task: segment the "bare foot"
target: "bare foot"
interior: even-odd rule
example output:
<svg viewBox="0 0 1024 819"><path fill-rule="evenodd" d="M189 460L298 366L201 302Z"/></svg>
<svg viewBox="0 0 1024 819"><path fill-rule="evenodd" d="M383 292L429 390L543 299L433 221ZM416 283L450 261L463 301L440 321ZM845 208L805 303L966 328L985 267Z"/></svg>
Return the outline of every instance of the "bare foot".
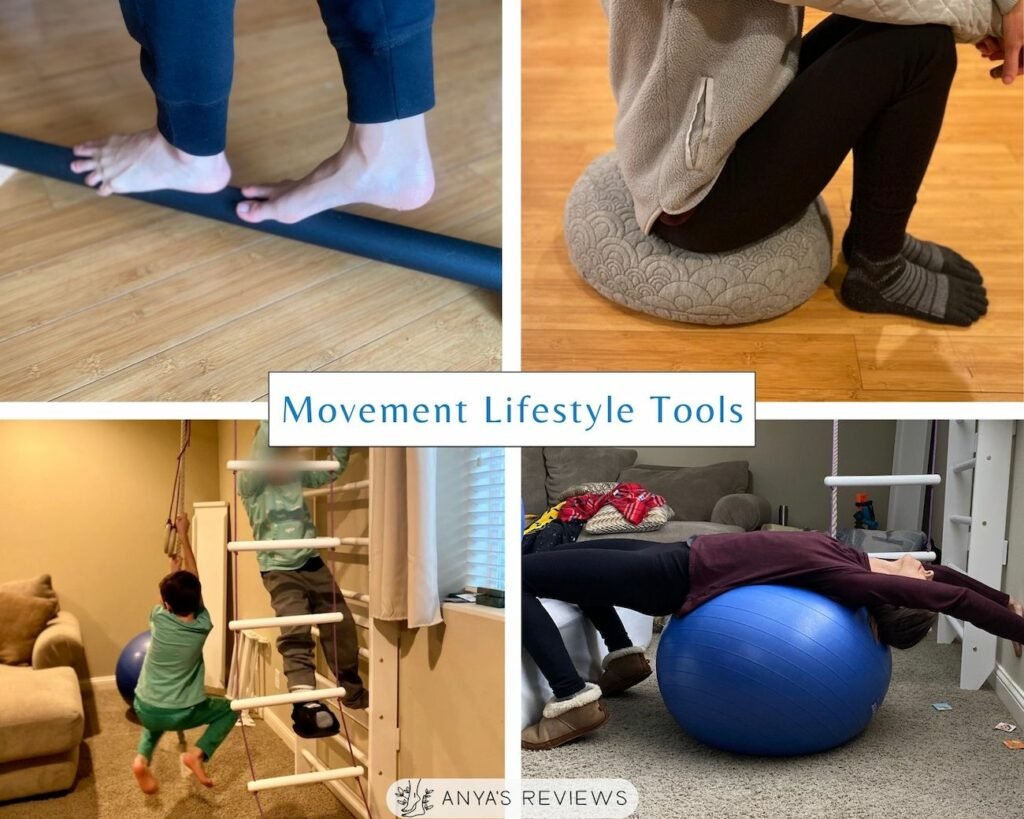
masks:
<svg viewBox="0 0 1024 819"><path fill-rule="evenodd" d="M203 764L204 753L197 748L182 754L181 759L182 764L186 766L201 784L208 788L212 787L214 783L207 775Z"/></svg>
<svg viewBox="0 0 1024 819"><path fill-rule="evenodd" d="M327 159L302 180L243 187L242 192L247 199L237 206L239 219L254 223L270 219L291 224L322 211L351 204L364 203L395 210L413 210L427 203L434 193L434 177L423 114L405 119L379 124L352 124L340 151Z"/></svg>
<svg viewBox="0 0 1024 819"><path fill-rule="evenodd" d="M132 769L135 777L142 792L148 795L155 794L159 788L158 782L152 773L147 762L144 757L138 754L132 764Z"/></svg>
<svg viewBox="0 0 1024 819"><path fill-rule="evenodd" d="M114 134L102 139L74 145L73 152L77 159L70 164L71 170L76 173L87 173L85 180L87 185L98 188L99 195L106 196L116 193L133 193L169 189L198 193L213 193L221 190L229 183L231 171L224 153L211 156L194 156L183 152L172 145L155 128L126 135Z"/></svg>

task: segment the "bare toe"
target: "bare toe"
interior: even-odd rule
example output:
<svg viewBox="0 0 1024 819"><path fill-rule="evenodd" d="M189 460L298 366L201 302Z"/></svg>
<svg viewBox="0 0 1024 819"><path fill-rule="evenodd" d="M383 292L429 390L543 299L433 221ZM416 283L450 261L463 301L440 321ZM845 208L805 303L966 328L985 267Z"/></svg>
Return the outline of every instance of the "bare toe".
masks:
<svg viewBox="0 0 1024 819"><path fill-rule="evenodd" d="M245 186L241 189L244 196L251 199L266 199L276 192L281 184L264 184L260 185Z"/></svg>
<svg viewBox="0 0 1024 819"><path fill-rule="evenodd" d="M244 221L251 223L257 223L269 219L274 219L276 210L273 202L261 201L251 201L247 200L239 203L236 209L237 216Z"/></svg>
<svg viewBox="0 0 1024 819"><path fill-rule="evenodd" d="M104 182L98 189L98 194L104 197L111 196L115 192L109 182Z"/></svg>
<svg viewBox="0 0 1024 819"><path fill-rule="evenodd" d="M85 178L85 182L89 187L94 187L100 184L103 180L101 171L97 169L88 174Z"/></svg>
<svg viewBox="0 0 1024 819"><path fill-rule="evenodd" d="M92 159L82 159L73 161L70 165L71 170L76 173L83 173L95 170L97 167L97 162Z"/></svg>
<svg viewBox="0 0 1024 819"><path fill-rule="evenodd" d="M99 141L94 140L78 144L73 147L73 152L75 156L84 157L91 157L95 155L100 146Z"/></svg>

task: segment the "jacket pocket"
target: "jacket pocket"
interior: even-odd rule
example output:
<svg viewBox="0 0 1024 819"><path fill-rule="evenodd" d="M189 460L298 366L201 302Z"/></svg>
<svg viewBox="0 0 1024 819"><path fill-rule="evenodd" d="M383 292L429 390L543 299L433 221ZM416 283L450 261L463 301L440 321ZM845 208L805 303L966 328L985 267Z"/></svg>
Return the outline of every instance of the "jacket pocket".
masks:
<svg viewBox="0 0 1024 819"><path fill-rule="evenodd" d="M700 168L704 159L705 149L710 137L713 124L714 110L714 79L709 77L701 77L693 105L693 114L686 134L685 153L686 166L690 170L695 170Z"/></svg>

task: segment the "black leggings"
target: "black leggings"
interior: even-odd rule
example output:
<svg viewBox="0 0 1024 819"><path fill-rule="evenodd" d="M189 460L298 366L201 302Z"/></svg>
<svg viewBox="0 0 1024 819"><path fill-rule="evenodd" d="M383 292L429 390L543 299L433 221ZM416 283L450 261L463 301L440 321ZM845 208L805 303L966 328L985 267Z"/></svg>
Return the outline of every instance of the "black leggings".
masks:
<svg viewBox="0 0 1024 819"><path fill-rule="evenodd" d="M632 645L614 607L619 606L653 616L672 614L682 606L689 588L689 547L684 543L663 543L626 539L602 539L560 546L557 550L526 555L522 558L522 640L524 648L536 663L557 697L571 696L586 686L577 672L561 638L558 628L538 598L553 598L578 605L599 632L611 652Z"/></svg>
<svg viewBox="0 0 1024 819"><path fill-rule="evenodd" d="M762 239L795 219L824 189L851 150L855 159L849 238L856 249L871 259L888 259L900 252L909 219L939 134L956 65L956 51L951 29L935 25L903 26L864 22L833 14L803 38L798 75L762 117L739 140L710 192L682 225L655 224L654 232L675 245L698 252L725 252Z"/></svg>

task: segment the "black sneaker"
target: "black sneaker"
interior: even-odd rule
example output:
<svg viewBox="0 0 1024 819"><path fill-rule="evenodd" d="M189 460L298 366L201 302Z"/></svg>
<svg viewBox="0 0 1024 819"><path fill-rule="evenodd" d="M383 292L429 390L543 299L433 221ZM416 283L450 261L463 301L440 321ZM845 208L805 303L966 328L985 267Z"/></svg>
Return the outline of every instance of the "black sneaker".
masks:
<svg viewBox="0 0 1024 819"><path fill-rule="evenodd" d="M358 691L345 697L342 702L345 707L354 710L367 709L369 704L369 695L367 689L363 688Z"/></svg>
<svg viewBox="0 0 1024 819"><path fill-rule="evenodd" d="M324 738L335 735L339 732L339 724L337 719L331 711L321 703L315 702L305 704L301 703L293 705L292 715L293 723L293 729L298 736L308 739ZM326 727L319 727L318 720L320 714L327 714L330 718L330 725Z"/></svg>

